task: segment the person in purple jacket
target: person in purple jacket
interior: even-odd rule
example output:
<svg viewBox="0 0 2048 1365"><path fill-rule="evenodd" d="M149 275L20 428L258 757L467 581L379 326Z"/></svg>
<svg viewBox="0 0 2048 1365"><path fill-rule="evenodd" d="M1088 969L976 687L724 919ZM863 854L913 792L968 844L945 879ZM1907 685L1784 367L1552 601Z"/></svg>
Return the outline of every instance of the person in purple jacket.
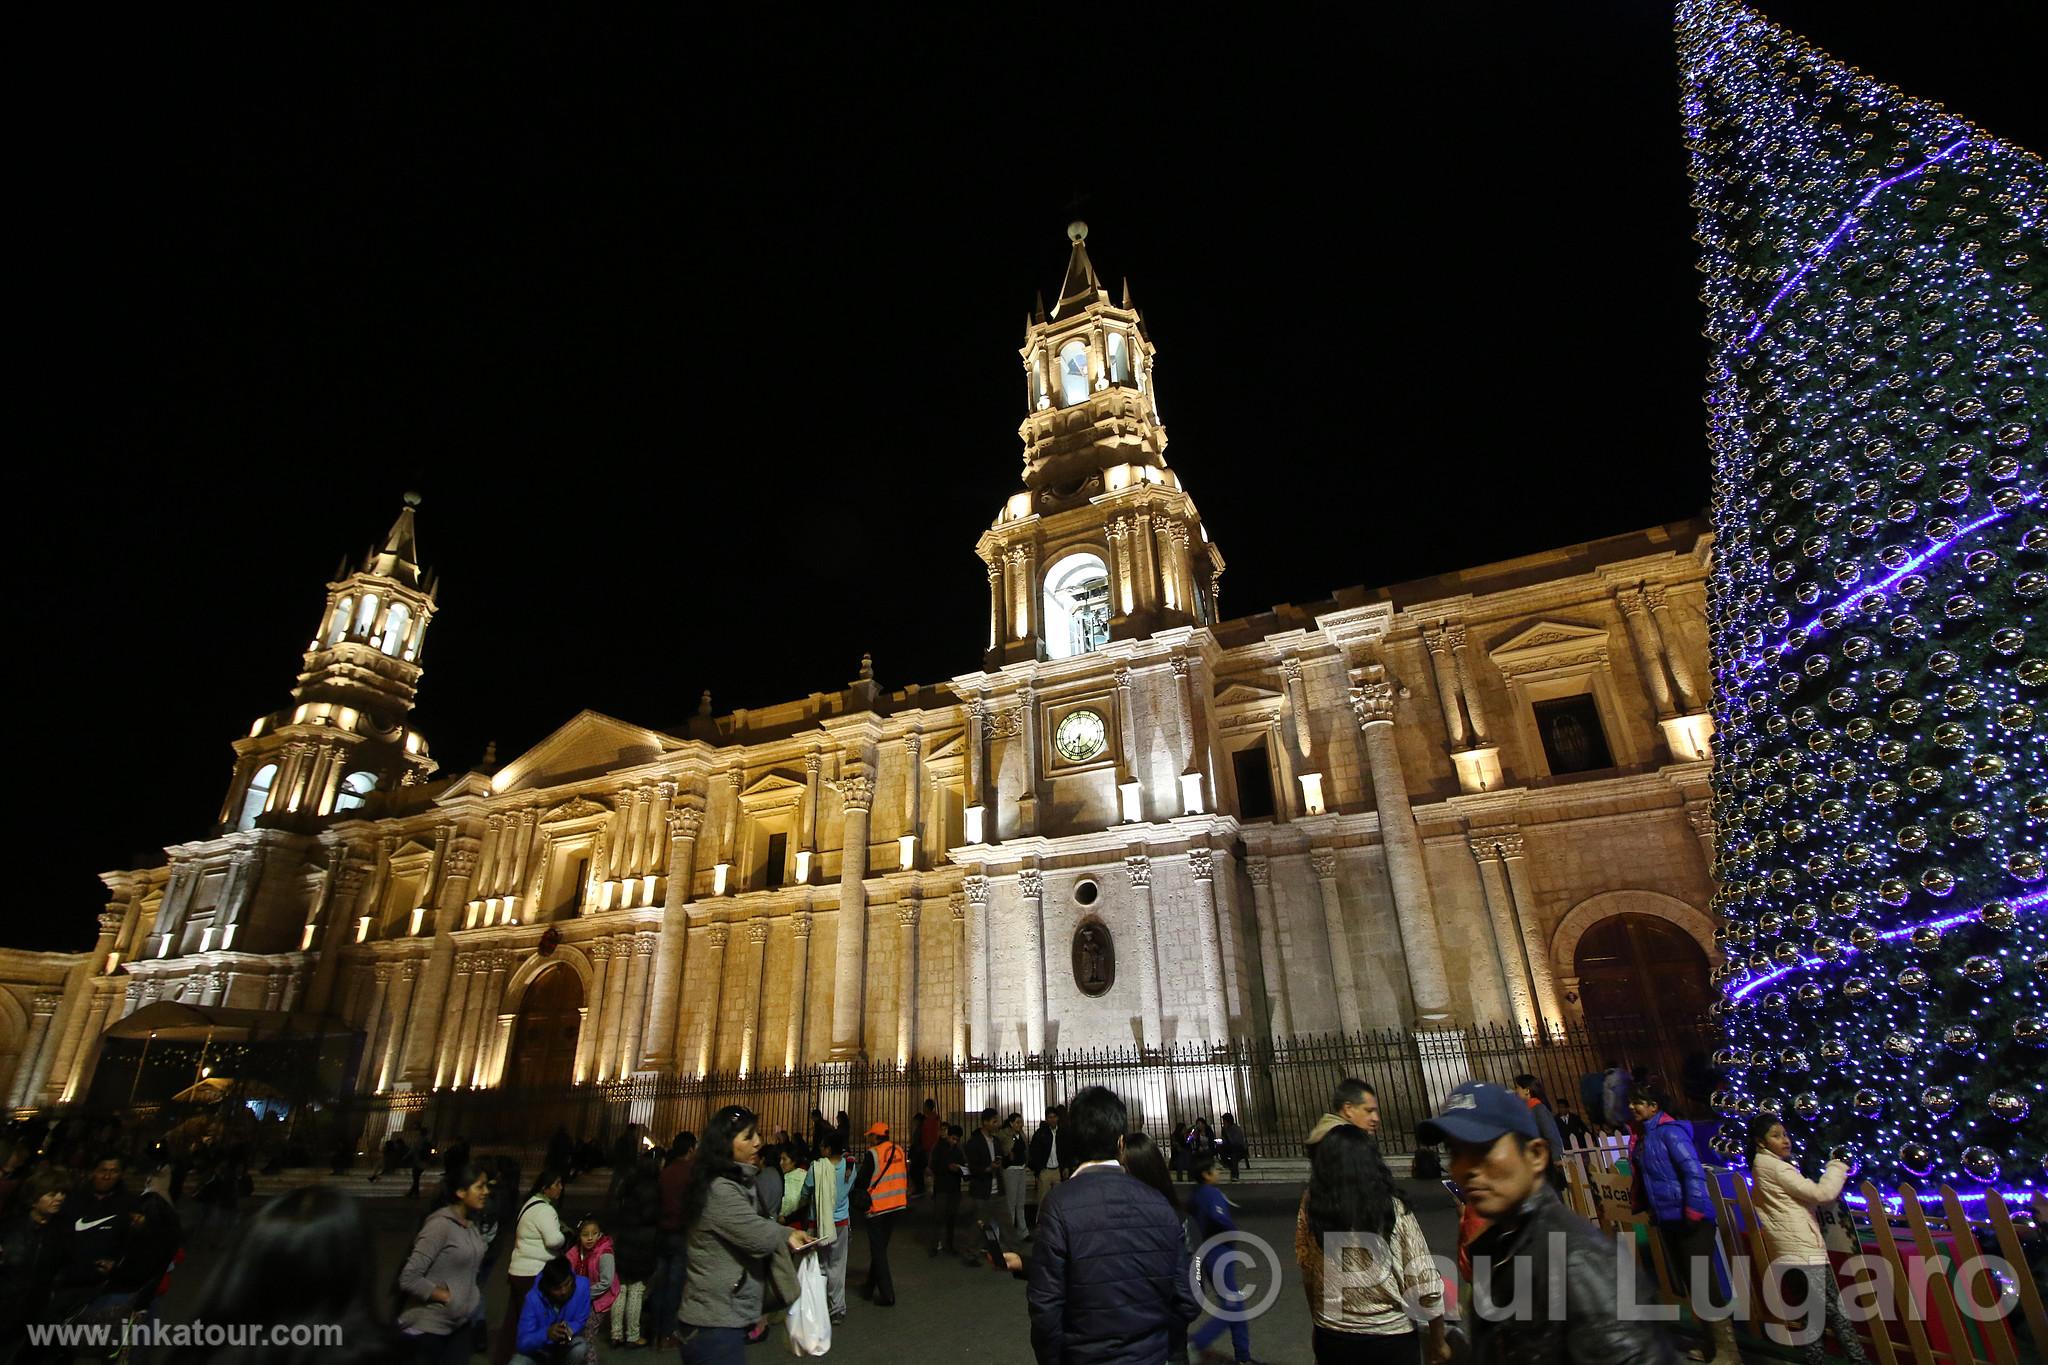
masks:
<svg viewBox="0 0 2048 1365"><path fill-rule="evenodd" d="M1709 1328L1702 1347L1691 1353L1692 1360L1711 1361L1724 1349L1730 1362L1741 1361L1727 1313L1709 1313L1699 1300L1702 1287L1713 1310L1720 1310L1728 1299L1714 1270L1715 1212L1706 1177L1688 1126L1665 1112L1665 1096L1653 1087L1634 1088L1627 1101L1637 1132L1630 1152L1635 1173L1632 1203L1637 1211L1649 1211L1664 1240L1678 1287L1689 1295L1695 1315Z"/></svg>
<svg viewBox="0 0 2048 1365"><path fill-rule="evenodd" d="M519 1319L512 1365L584 1365L589 1347L582 1334L592 1312L589 1281L575 1274L567 1258L558 1255L545 1264L526 1297Z"/></svg>

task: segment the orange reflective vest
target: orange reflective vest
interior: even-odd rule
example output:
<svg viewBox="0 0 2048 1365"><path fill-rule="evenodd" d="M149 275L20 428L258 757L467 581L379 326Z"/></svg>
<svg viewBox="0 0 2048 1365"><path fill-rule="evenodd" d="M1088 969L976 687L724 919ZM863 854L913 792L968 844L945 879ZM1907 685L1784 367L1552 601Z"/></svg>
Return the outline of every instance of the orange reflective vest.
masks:
<svg viewBox="0 0 2048 1365"><path fill-rule="evenodd" d="M902 1149L886 1140L870 1149L875 1161L874 1172L869 1185L870 1206L868 1211L871 1216L901 1211L907 1206L908 1192L907 1169Z"/></svg>

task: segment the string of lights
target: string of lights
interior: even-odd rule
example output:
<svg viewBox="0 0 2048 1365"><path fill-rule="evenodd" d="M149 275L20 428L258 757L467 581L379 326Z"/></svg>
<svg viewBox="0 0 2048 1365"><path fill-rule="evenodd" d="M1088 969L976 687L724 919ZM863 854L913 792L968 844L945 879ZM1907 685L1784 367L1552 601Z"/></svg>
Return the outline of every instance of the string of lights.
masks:
<svg viewBox="0 0 2048 1365"><path fill-rule="evenodd" d="M1706 392L1716 537L1709 593L1717 736L1714 770L1722 1083L1713 1104L1730 1119L1777 1116L1812 1155L1843 1154L1883 1188L1952 1186L1972 1201L1994 1189L2022 1201L2048 1188L2048 889L2042 889L2048 796L2041 716L2048 646L2038 615L2048 591L2048 530L2039 513L2048 400L2040 290L2048 280L2048 169L2040 157L1855 70L1732 0L1680 0L1681 106L1694 193L1711 358ZM1716 1141L1732 1157L1740 1123Z"/></svg>

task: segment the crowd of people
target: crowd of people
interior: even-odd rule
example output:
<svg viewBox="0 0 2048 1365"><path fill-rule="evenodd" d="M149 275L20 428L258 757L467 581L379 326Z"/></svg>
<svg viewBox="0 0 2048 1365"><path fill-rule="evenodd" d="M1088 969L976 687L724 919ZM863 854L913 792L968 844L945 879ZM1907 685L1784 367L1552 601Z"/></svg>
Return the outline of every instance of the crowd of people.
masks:
<svg viewBox="0 0 2048 1365"><path fill-rule="evenodd" d="M450 1365L486 1352L493 1365L594 1365L607 1353L643 1346L678 1352L686 1365L732 1365L799 1296L798 1266L815 1257L831 1322L846 1320L851 1233L860 1224L868 1256L856 1293L879 1309L897 1303L890 1248L917 1204L928 1253L1023 1279L1023 1316L1040 1362L1254 1362L1251 1319L1230 1247L1240 1228L1227 1188L1250 1153L1234 1115L1175 1124L1161 1140L1134 1129L1117 1094L1091 1086L1031 1124L991 1107L953 1124L928 1099L902 1135L875 1121L854 1142L846 1113L796 1136L732 1105L662 1145L634 1124L606 1151L559 1130L530 1181L512 1159L476 1157L459 1137L440 1147L423 1126L393 1135L382 1174L438 1175L404 1261L388 1284L373 1284L369 1230L359 1201L328 1188L304 1188L270 1201L241 1223L197 1295L201 1320L347 1325L344 1346L228 1348L181 1358L275 1362L404 1359ZM1675 1361L1677 1348L1649 1314L1629 1312L1614 1245L1560 1200L1559 1153L1583 1140L1534 1076L1459 1086L1415 1136L1440 1148L1460 1207L1457 1268L1479 1310L1452 1323L1444 1276L1405 1190L1381 1154L1379 1098L1364 1080L1345 1079L1304 1141L1311 1174L1296 1208L1294 1243L1318 1362L1569 1361ZM117 1129L86 1132L17 1131L0 1164L0 1362L65 1358L22 1342L26 1322L146 1319L193 1235L199 1195L225 1180L240 1193L240 1156L218 1151L132 1153ZM1715 1308L1725 1301L1713 1265L1716 1210L1689 1126L1676 1120L1656 1078L1611 1067L1599 1076L1601 1128L1624 1106L1637 1203L1661 1231L1675 1282ZM1848 1360L1864 1358L1829 1268L1814 1210L1838 1196L1847 1172L1835 1162L1815 1182L1800 1174L1786 1129L1767 1115L1749 1131L1756 1205L1776 1272L1827 1321ZM1729 1321L1703 1313L1694 1360L1740 1360ZM495 1276L503 1276L504 1306L494 1324L484 1310ZM1534 1313L1490 1313L1521 1294ZM1817 1336L1805 1358L1827 1358Z"/></svg>

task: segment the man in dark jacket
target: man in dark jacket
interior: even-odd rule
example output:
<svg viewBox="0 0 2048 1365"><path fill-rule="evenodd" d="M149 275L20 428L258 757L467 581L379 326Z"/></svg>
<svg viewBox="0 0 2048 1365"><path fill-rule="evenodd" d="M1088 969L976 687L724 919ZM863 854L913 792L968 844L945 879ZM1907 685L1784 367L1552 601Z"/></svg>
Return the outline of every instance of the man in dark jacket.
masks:
<svg viewBox="0 0 2048 1365"><path fill-rule="evenodd" d="M1071 1178L1049 1192L1042 1203L1027 1295L1033 1347L1039 1365L1162 1365L1198 1310L1189 1281L1189 1255L1178 1216L1163 1194L1123 1172L1118 1162L1128 1121L1124 1103L1106 1087L1090 1087L1073 1097L1060 1138L1061 1154L1076 1163Z"/></svg>
<svg viewBox="0 0 2048 1365"><path fill-rule="evenodd" d="M1003 1224L1001 1189L1001 1170L1005 1160L997 1110L991 1107L982 1110L977 1131L968 1136L964 1145L969 1197L974 1201L974 1216L977 1223L1001 1229ZM979 1256L969 1254L964 1258L969 1265L979 1264Z"/></svg>
<svg viewBox="0 0 2048 1365"><path fill-rule="evenodd" d="M84 1188L74 1191L63 1207L57 1240L64 1249L64 1261L57 1274L51 1302L53 1316L62 1320L84 1309L113 1308L115 1303L99 1303L107 1295L110 1278L124 1256L134 1209L134 1195L123 1185L124 1159L117 1153L107 1153L94 1164Z"/></svg>
<svg viewBox="0 0 2048 1365"><path fill-rule="evenodd" d="M1072 1165L1072 1158L1061 1142L1060 1127L1066 1115L1065 1105L1055 1105L1050 1109L1030 1140L1026 1165L1031 1174L1036 1200L1041 1211L1051 1189L1063 1179L1066 1172Z"/></svg>
<svg viewBox="0 0 2048 1365"><path fill-rule="evenodd" d="M1472 1359L1485 1365L1567 1362L1571 1365L1675 1365L1677 1357L1640 1296L1624 1301L1614 1245L1560 1202L1545 1177L1551 1156L1524 1100L1504 1088L1472 1081L1451 1091L1441 1113L1417 1127L1422 1142L1448 1144L1451 1173L1469 1209L1489 1224L1470 1244L1474 1286Z"/></svg>

